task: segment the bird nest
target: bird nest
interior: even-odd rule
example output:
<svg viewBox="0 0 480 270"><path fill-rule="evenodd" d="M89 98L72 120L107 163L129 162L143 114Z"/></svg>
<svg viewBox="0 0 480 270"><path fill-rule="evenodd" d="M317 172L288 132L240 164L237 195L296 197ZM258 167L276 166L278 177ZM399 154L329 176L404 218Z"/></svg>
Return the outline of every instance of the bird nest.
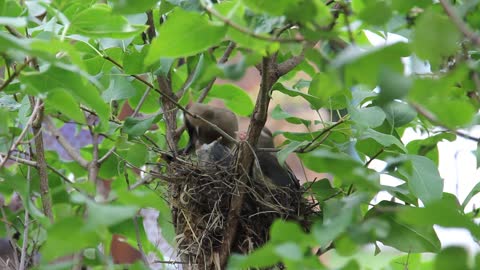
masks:
<svg viewBox="0 0 480 270"><path fill-rule="evenodd" d="M190 159L177 159L169 164L169 178L176 179L175 184L170 184L170 201L172 208L173 223L176 229L179 254L183 262L189 264L192 269L214 269L216 264L214 255L219 253L223 242L232 196L238 196L240 191L244 191L244 198L235 237L231 247L232 252L247 254L268 241L269 237L269 228L275 219L294 220L298 221L307 232L312 215L316 214L313 210L313 203L304 198L304 190L300 187L279 187L267 182L260 177L248 177L246 182L239 180L239 175L235 174L235 166L232 161L223 166L217 164L206 164Z"/></svg>

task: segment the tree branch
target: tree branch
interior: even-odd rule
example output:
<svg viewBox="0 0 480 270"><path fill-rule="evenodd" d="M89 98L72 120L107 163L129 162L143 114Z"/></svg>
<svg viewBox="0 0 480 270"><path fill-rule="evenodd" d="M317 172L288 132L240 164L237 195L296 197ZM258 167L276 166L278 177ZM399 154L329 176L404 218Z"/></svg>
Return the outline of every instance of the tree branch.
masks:
<svg viewBox="0 0 480 270"><path fill-rule="evenodd" d="M37 117L39 113L43 107L43 105L40 99L37 99L37 100L32 110L32 113L27 122L24 128L20 134L10 148L5 157L0 164L0 169L4 166L6 162L9 158L12 152L16 149L23 139L32 125L32 124Z"/></svg>
<svg viewBox="0 0 480 270"><path fill-rule="evenodd" d="M253 32L249 29L242 26L225 17L214 9L208 5L204 3L204 0L200 0L200 3L206 12L210 14L218 19L227 25L247 35L260 40L275 42L286 43L297 43L305 41L303 37L291 38L281 38L263 35Z"/></svg>
<svg viewBox="0 0 480 270"><path fill-rule="evenodd" d="M49 131L57 140L62 146L70 157L75 161L82 167L84 168L88 168L88 161L83 158L79 153L63 136L60 132L54 125L53 121L48 117L45 117L45 120L46 126Z"/></svg>
<svg viewBox="0 0 480 270"><path fill-rule="evenodd" d="M34 139L35 151L35 155L37 163L37 169L39 174L40 182L40 192L43 209L44 213L50 220L53 224L54 221L52 209L52 200L49 192L49 188L47 166L43 141L42 123L43 119L43 107L42 105L38 115L32 125ZM37 99L37 101L41 99Z"/></svg>
<svg viewBox="0 0 480 270"><path fill-rule="evenodd" d="M417 104L411 103L411 105L417 112L418 113L423 116L433 124L437 126L441 127L461 137L474 141L478 143L480 142L480 138L475 137L468 134L448 127L439 122L437 118L431 113L424 108Z"/></svg>
<svg viewBox="0 0 480 270"><path fill-rule="evenodd" d="M9 76L3 83L4 84L0 85L0 92L4 90L14 79L20 75L21 71L22 71L29 65L29 61L26 62L18 67L14 72L14 73Z"/></svg>
<svg viewBox="0 0 480 270"><path fill-rule="evenodd" d="M478 35L470 29L466 23L456 14L456 12L453 7L449 4L448 4L446 0L439 0L440 3L444 10L447 15L455 25L463 34L463 35L471 41L474 45L479 46L480 46L480 36Z"/></svg>

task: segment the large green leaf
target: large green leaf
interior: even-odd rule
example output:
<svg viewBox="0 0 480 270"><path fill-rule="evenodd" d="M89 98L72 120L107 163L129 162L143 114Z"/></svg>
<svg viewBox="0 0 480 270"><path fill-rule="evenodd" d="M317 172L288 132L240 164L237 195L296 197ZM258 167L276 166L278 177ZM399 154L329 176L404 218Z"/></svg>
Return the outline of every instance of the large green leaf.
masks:
<svg viewBox="0 0 480 270"><path fill-rule="evenodd" d="M21 81L40 93L49 93L54 90L59 89L64 89L77 100L77 101L86 105L96 112L100 119L103 130L108 125L109 109L108 107L102 99L99 92L91 83L86 81L79 73L69 70L59 68L59 67L52 66L48 69L40 72L33 72L26 74L21 77Z"/></svg>
<svg viewBox="0 0 480 270"><path fill-rule="evenodd" d="M253 112L254 106L252 100L246 91L235 85L231 84L222 84L220 85L214 85L210 91L207 97L214 98L218 98L222 99L227 107L237 114L241 116L249 116Z"/></svg>
<svg viewBox="0 0 480 270"><path fill-rule="evenodd" d="M177 8L168 18L166 22L158 29L159 35L152 43L145 62L148 66L162 57L180 57L193 55L203 51L219 43L225 36L227 29L225 26L211 23L208 18L197 13L190 12L186 12L181 9Z"/></svg>
<svg viewBox="0 0 480 270"><path fill-rule="evenodd" d="M450 18L434 9L430 8L422 14L416 23L412 46L415 53L420 57L424 59L429 60L435 65L438 65L442 59L455 53L458 48L461 36L459 31Z"/></svg>
<svg viewBox="0 0 480 270"><path fill-rule="evenodd" d="M423 203L427 205L442 198L443 188L443 180L440 176L437 167L434 162L424 156L412 155L408 155L409 162L404 163L399 172L408 179L408 185L412 193L420 199Z"/></svg>
<svg viewBox="0 0 480 270"><path fill-rule="evenodd" d="M386 221L390 226L390 231L387 236L381 237L378 240L384 244L395 248L401 251L414 253L421 252L436 252L440 250L441 244L434 230L432 225L415 225L398 218L394 213L396 208L399 210L406 206L386 201L382 201L370 210L366 215L367 218L372 217ZM392 211L385 211L382 209L389 209Z"/></svg>
<svg viewBox="0 0 480 270"><path fill-rule="evenodd" d="M70 30L72 33L76 33L94 38L111 38L122 39L136 36L146 30L147 26L143 25L131 25L125 17L113 14L111 8L105 5L97 4L76 14L71 20Z"/></svg>
<svg viewBox="0 0 480 270"><path fill-rule="evenodd" d="M47 240L41 248L42 259L46 260L48 262L53 259L68 255L81 250L87 247L93 247L99 244L100 239L96 232L85 228L85 222L79 217L70 217L58 221L47 230Z"/></svg>

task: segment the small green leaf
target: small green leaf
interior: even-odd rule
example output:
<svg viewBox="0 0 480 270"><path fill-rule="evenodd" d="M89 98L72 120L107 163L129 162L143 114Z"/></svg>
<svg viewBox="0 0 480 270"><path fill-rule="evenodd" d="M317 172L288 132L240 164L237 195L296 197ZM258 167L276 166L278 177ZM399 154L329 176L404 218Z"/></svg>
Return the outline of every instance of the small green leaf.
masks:
<svg viewBox="0 0 480 270"><path fill-rule="evenodd" d="M122 100L127 99L134 96L136 92L133 86L130 78L125 75L115 67L111 69L110 83L109 87L102 93L102 97L105 101L109 103L116 100Z"/></svg>
<svg viewBox="0 0 480 270"><path fill-rule="evenodd" d="M462 204L462 208L465 209L465 208L470 201L476 194L480 193L480 182L478 182L472 189L467 196Z"/></svg>
<svg viewBox="0 0 480 270"><path fill-rule="evenodd" d="M353 107L349 108L349 111L351 115L352 120L354 120L356 124L362 125L363 126L372 128L380 126L384 121L386 117L385 113L383 111L380 107L374 106L372 107L357 108Z"/></svg>
<svg viewBox="0 0 480 270"><path fill-rule="evenodd" d="M133 1L129 0L112 0L111 3L113 7L113 12L117 13L128 14L141 13L151 9L158 1L159 0L137 0Z"/></svg>
<svg viewBox="0 0 480 270"><path fill-rule="evenodd" d="M208 20L206 16L191 12L186 12L181 9L177 8L168 18L166 22L158 29L159 33L159 37L155 38L152 43L147 56L145 60L145 64L150 65L162 57L180 57L194 55L207 49L220 42L226 34L227 28L222 25L214 24Z"/></svg>
<svg viewBox="0 0 480 270"><path fill-rule="evenodd" d="M158 116L151 116L145 119L140 119L129 117L125 120L123 127L123 132L124 132L129 135L134 136L140 136L144 134L145 132L151 128L153 123L157 122L160 119L161 115L156 115Z"/></svg>
<svg viewBox="0 0 480 270"><path fill-rule="evenodd" d="M278 160L281 165L285 164L285 162L289 154L293 153L296 150L308 144L308 142L303 142L293 141L288 144L288 145L284 147L278 152L277 151L277 156Z"/></svg>
<svg viewBox="0 0 480 270"><path fill-rule="evenodd" d="M279 105L277 105L273 110L271 115L273 119L278 120L285 120L290 123L295 124L302 124L308 127L309 125L310 127L311 122L310 120L302 119L294 116L282 110L281 106Z"/></svg>

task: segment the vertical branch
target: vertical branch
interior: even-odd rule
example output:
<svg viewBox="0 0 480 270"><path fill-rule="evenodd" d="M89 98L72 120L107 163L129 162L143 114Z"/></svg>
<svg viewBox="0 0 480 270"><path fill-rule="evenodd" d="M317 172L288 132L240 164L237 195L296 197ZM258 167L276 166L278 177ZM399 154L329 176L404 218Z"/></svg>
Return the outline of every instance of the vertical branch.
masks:
<svg viewBox="0 0 480 270"><path fill-rule="evenodd" d="M178 100L172 89L171 83L168 77L164 75L157 75L156 79L159 87L159 89L162 93L162 97L160 99L166 125L166 139L168 147L171 151L176 152L176 146L178 138L175 135L177 125L176 120L177 109L176 105L170 100ZM153 15L152 11L147 11L147 23L148 27L147 34L150 44L154 37L155 39L156 33Z"/></svg>
<svg viewBox="0 0 480 270"><path fill-rule="evenodd" d="M23 238L20 258L20 262L18 268L20 270L25 270L26 268L27 246L28 248L29 226L30 222L28 208L29 210L28 204L30 203L29 199L27 199L24 203L24 212L25 210L24 219L24 225ZM31 168L32 167L28 166L27 171L27 194L26 198L30 197L31 177ZM31 144L29 144L30 147L28 155L28 159L30 159L32 154L32 151Z"/></svg>
<svg viewBox="0 0 480 270"><path fill-rule="evenodd" d="M38 114L37 118L33 121L32 126L34 138L35 152L37 164L37 169L39 173L40 181L40 188L42 204L43 210L45 214L50 220L53 224L52 202L49 191L48 178L47 165L45 157L43 140L42 121L43 121L44 109L42 105Z"/></svg>

